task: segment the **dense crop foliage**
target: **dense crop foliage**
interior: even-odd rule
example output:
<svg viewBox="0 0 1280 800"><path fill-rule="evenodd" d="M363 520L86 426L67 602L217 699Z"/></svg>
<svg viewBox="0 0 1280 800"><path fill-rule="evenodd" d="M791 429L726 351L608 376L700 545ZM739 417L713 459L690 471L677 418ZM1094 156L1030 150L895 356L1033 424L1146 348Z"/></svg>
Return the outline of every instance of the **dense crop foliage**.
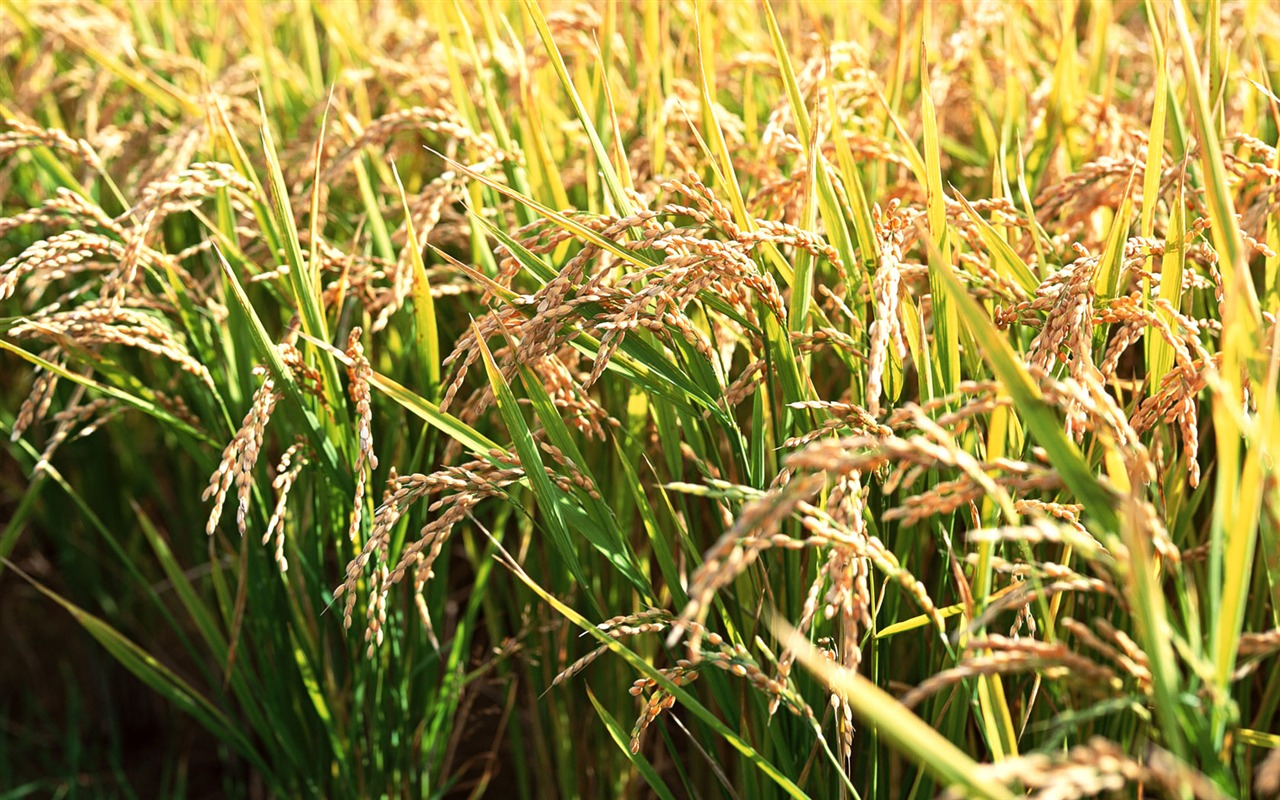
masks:
<svg viewBox="0 0 1280 800"><path fill-rule="evenodd" d="M1280 392L1280 97L1280 12L1267 2L673 2L119 3L0 1L0 421L9 444L0 482L0 592L6 652L0 678L0 796L623 797L1245 796L1280 792Z"/></svg>

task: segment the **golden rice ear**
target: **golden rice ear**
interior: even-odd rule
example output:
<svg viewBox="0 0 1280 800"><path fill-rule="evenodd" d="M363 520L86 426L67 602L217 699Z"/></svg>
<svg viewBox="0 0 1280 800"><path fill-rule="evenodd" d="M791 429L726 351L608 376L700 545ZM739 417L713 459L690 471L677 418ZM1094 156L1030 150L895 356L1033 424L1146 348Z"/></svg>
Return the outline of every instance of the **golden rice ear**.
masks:
<svg viewBox="0 0 1280 800"><path fill-rule="evenodd" d="M263 382L255 392L248 412L232 440L224 450L220 462L203 494L203 500L214 500L206 527L206 533L211 536L216 531L227 495L234 483L237 490L237 527L242 537L246 532L251 493L254 485L253 471L261 451L266 427L278 402L284 396L277 392L272 378L263 376Z"/></svg>
<svg viewBox="0 0 1280 800"><path fill-rule="evenodd" d="M1254 789L1260 797L1271 797L1280 796L1280 749L1273 749L1262 761L1258 766L1255 773Z"/></svg>

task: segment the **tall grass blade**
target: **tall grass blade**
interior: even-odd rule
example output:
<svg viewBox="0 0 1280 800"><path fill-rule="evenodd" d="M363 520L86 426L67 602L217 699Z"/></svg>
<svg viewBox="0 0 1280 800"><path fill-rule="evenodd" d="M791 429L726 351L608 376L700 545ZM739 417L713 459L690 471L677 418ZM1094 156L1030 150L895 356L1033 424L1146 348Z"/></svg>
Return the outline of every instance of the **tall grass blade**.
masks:
<svg viewBox="0 0 1280 800"><path fill-rule="evenodd" d="M936 112L930 92L927 50L922 40L920 49L921 113L924 124L923 154L928 192L927 200L929 233L934 249L930 249L929 270L935 331L933 339L933 362L937 372L938 392L944 395L951 394L960 380L961 372L960 345L960 327L948 285L940 276L951 269L952 253L945 211L945 197L941 173L941 149Z"/></svg>

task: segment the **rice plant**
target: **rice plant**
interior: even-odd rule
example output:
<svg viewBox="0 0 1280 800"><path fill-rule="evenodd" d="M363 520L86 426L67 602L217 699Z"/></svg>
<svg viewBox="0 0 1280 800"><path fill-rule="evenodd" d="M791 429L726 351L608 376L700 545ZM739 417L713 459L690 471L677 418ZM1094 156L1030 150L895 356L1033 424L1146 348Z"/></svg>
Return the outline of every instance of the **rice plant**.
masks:
<svg viewBox="0 0 1280 800"><path fill-rule="evenodd" d="M1280 326L1280 96L1280 10L1258 0L737 2L174 3L2 1L0 11L0 421L9 444L0 479L0 591L5 605L0 796L925 798L1280 796Z"/></svg>

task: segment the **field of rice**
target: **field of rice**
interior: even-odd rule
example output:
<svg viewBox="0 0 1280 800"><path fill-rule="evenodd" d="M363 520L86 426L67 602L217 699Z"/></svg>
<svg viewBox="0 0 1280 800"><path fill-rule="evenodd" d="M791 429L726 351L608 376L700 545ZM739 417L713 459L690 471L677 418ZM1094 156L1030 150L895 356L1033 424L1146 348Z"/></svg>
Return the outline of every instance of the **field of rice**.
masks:
<svg viewBox="0 0 1280 800"><path fill-rule="evenodd" d="M0 0L0 798L881 798L1278 797L1280 783L1280 7L1264 0L502 0L338 1Z"/></svg>

